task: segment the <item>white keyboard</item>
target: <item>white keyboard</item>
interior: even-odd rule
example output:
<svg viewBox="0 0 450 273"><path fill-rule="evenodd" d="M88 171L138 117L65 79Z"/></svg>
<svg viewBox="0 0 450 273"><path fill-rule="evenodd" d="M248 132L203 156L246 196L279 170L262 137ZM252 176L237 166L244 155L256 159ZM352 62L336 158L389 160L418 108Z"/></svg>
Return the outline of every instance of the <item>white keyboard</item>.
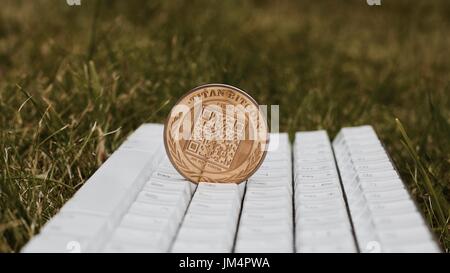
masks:
<svg viewBox="0 0 450 273"><path fill-rule="evenodd" d="M24 252L268 252L441 252L439 247L397 173L372 127L366 126L341 129L332 146L326 131L297 132L292 148L286 133L271 134L271 148L261 166L249 180L238 185L234 184L190 183L177 173L165 154L162 134L163 126L159 124L146 124L137 129L61 209L21 251Z"/></svg>

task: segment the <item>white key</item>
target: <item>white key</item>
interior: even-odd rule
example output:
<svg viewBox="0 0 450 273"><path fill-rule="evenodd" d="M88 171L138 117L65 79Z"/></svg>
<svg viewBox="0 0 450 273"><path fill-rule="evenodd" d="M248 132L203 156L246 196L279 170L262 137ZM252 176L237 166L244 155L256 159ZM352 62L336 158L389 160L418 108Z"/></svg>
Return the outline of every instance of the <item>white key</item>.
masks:
<svg viewBox="0 0 450 273"><path fill-rule="evenodd" d="M166 250L161 247L155 246L150 246L146 245L129 243L119 242L111 242L106 245L106 246L103 252L108 253L160 253L165 251Z"/></svg>
<svg viewBox="0 0 450 273"><path fill-rule="evenodd" d="M320 243L313 246L311 245L305 246L299 249L296 250L301 253L352 253L356 251L356 247L355 247L354 243L349 240L348 240L344 243L340 244L332 243L328 244L324 244Z"/></svg>
<svg viewBox="0 0 450 273"><path fill-rule="evenodd" d="M171 251L171 252L176 253L206 253L204 252L213 253L221 253L230 252L230 245L227 243L220 241L214 243L201 241L176 241Z"/></svg>
<svg viewBox="0 0 450 273"><path fill-rule="evenodd" d="M40 234L31 239L30 242L20 251L26 253L77 253L90 252L97 248L92 246L93 243L91 238L87 238L82 236L67 235L61 234L56 234L48 235Z"/></svg>
<svg viewBox="0 0 450 273"><path fill-rule="evenodd" d="M146 247L150 248L157 248L166 249L170 243L171 239L168 233L162 232L157 232L139 229L128 228L124 227L119 227L115 232L112 237L111 241L116 242L128 243L139 244Z"/></svg>
<svg viewBox="0 0 450 273"><path fill-rule="evenodd" d="M185 180L185 178L178 173L168 172L166 172L159 170L152 174L152 178L161 179L165 179L173 181L174 180Z"/></svg>
<svg viewBox="0 0 450 273"><path fill-rule="evenodd" d="M383 246L382 250L385 252L412 253L440 253L441 251L438 246L436 242L435 242L431 240L425 243L414 243L414 242L408 245Z"/></svg>
<svg viewBox="0 0 450 273"><path fill-rule="evenodd" d="M156 217L148 217L140 215L131 214L127 214L122 221L120 225L124 227L156 231L160 232L166 230L170 232L174 232L176 230L177 226L172 220L168 218Z"/></svg>
<svg viewBox="0 0 450 273"><path fill-rule="evenodd" d="M433 239L426 226L417 226L419 227L414 227L406 229L398 230L389 230L379 231L378 235L381 241L385 245L403 245L411 243L411 238L414 238L414 243L419 243L423 242L424 243L432 241Z"/></svg>
<svg viewBox="0 0 450 273"><path fill-rule="evenodd" d="M65 212L59 214L54 218L48 224L44 226L41 232L48 234L63 234L68 235L90 237L99 236L103 230L107 228L108 222L104 217L100 217L96 215L92 215L79 213L73 213Z"/></svg>

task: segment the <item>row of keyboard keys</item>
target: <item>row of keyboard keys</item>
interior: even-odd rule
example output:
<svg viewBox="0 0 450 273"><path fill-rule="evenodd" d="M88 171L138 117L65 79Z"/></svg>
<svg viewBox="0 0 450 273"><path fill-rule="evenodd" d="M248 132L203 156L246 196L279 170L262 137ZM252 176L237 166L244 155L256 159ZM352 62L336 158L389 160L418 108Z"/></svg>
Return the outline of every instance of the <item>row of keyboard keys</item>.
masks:
<svg viewBox="0 0 450 273"><path fill-rule="evenodd" d="M236 229L238 221L245 184L245 182L238 185L234 184L208 183L200 182L190 204L171 251L174 252L232 252Z"/></svg>
<svg viewBox="0 0 450 273"><path fill-rule="evenodd" d="M291 165L291 150L288 135L284 134L271 135L271 142L276 136L277 149L270 149L261 167L247 182L246 191L238 231L235 249L235 252L293 252L293 246L292 180ZM280 166L277 168L272 168L272 166Z"/></svg>
<svg viewBox="0 0 450 273"><path fill-rule="evenodd" d="M333 154L328 136L325 131L312 131L310 132L297 132L294 147L294 170L295 204L296 242L296 248L298 252L355 252L356 250L351 226L342 192Z"/></svg>
<svg viewBox="0 0 450 273"><path fill-rule="evenodd" d="M371 126L360 126L362 127L345 128L340 131L333 144L352 218L359 247L362 252L382 251L389 252L404 252L417 250L419 245L422 252L439 251L421 215L417 209L403 183L394 168L375 132Z"/></svg>
<svg viewBox="0 0 450 273"><path fill-rule="evenodd" d="M193 193L193 184L182 178L170 164L165 156L158 168L152 175L150 179L143 187L118 226L115 230L104 250L106 252L168 252L185 213Z"/></svg>

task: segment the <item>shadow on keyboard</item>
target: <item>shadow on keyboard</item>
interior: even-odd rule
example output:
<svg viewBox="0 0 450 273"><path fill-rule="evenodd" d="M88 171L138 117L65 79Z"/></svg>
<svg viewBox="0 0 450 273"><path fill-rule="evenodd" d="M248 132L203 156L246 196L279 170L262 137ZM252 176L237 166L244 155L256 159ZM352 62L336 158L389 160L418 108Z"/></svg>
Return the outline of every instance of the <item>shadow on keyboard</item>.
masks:
<svg viewBox="0 0 450 273"><path fill-rule="evenodd" d="M131 135L63 207L21 251L24 252L278 252L441 252L428 227L416 207L376 134L371 126L343 128L331 144L326 131L297 132L292 147L286 133L271 134L272 145L277 144L275 149L269 151L262 165L249 180L240 184L224 184L202 183L198 185L186 181L172 166L165 153L162 134L163 124L144 124Z"/></svg>

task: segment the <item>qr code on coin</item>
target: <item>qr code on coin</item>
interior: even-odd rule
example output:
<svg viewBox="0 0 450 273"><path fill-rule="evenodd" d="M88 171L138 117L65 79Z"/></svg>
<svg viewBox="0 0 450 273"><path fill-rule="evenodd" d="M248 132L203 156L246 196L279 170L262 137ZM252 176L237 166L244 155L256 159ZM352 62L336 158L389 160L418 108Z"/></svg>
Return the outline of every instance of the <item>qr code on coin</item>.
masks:
<svg viewBox="0 0 450 273"><path fill-rule="evenodd" d="M200 116L195 122L193 131L195 136L201 136L196 139L191 140L187 143L186 150L188 153L203 160L208 160L208 162L224 168L229 168L232 163L237 151L244 132L244 126L243 122L232 118L227 118L227 116L222 113L225 111L203 108ZM216 128L217 124L217 121L222 121L219 128Z"/></svg>

